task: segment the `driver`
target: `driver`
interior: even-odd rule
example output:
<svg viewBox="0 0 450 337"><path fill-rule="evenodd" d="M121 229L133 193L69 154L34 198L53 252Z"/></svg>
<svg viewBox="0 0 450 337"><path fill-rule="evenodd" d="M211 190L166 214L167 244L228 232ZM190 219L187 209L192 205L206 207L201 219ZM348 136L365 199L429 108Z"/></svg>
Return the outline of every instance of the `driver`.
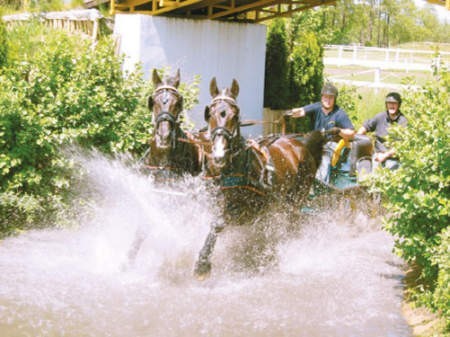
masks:
<svg viewBox="0 0 450 337"><path fill-rule="evenodd" d="M398 160L395 156L396 152L394 148L388 149L385 145L386 137L388 134L388 130L391 125L396 124L403 126L407 126L407 120L400 110L400 108L402 101L400 94L396 92L392 92L387 94L385 99L386 111L380 112L372 118L365 121L362 127L358 130L358 134L365 134L369 132L374 132L376 137L375 144L375 152L373 156L373 166L374 168L381 165L390 169L393 170L397 169L400 165Z"/></svg>
<svg viewBox="0 0 450 337"><path fill-rule="evenodd" d="M335 136L329 139L325 147L321 164L317 171L316 178L328 185L330 181L331 163L331 159L338 142L342 138L349 140L353 139L355 132L353 124L345 111L336 104L338 94L338 90L332 83L326 83L321 90L321 101L298 108L291 109L290 117L297 118L307 116L311 118L313 125L313 129L322 131L327 130L331 130L335 131Z"/></svg>

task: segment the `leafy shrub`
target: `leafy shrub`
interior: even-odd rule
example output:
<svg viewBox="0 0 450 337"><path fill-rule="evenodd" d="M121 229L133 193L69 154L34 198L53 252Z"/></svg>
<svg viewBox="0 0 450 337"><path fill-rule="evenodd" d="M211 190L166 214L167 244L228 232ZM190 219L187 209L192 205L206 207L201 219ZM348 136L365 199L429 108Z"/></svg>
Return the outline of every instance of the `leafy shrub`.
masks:
<svg viewBox="0 0 450 337"><path fill-rule="evenodd" d="M440 236L440 243L435 250L432 261L437 265L438 269L437 285L433 295L433 303L437 310L439 310L447 325L446 328L449 333L450 331L450 227L447 227Z"/></svg>
<svg viewBox="0 0 450 337"><path fill-rule="evenodd" d="M356 130L361 126L364 120L362 115L360 111L358 111L358 106L362 99L362 97L357 91L355 87L347 86L343 86L339 87L339 91L337 100L337 104L345 111L346 111L354 126Z"/></svg>
<svg viewBox="0 0 450 337"><path fill-rule="evenodd" d="M101 41L93 48L89 41L48 28L34 21L14 27L7 34L9 50L7 66L0 70L0 215L0 233L7 234L16 230L50 224L58 214L62 214L74 196L76 180L72 170L73 164L60 150L67 145L75 144L87 149L94 148L111 155L127 152L139 157L145 152L152 127L150 113L146 105L148 95L152 92L152 85L144 80L140 66L135 71L124 75L122 71L122 58L114 55L114 43L109 37ZM195 90L184 84L182 93L186 94L185 105L190 108L196 102Z"/></svg>
<svg viewBox="0 0 450 337"><path fill-rule="evenodd" d="M0 18L0 69L6 65L8 54L8 46L6 36L6 28L4 22ZM0 11L0 16L1 14L1 9Z"/></svg>
<svg viewBox="0 0 450 337"><path fill-rule="evenodd" d="M289 74L290 88L290 106L303 106L319 100L323 81L323 47L320 46L314 33L305 33L298 36L297 41L290 57L290 70Z"/></svg>
<svg viewBox="0 0 450 337"><path fill-rule="evenodd" d="M287 40L285 23L283 19L275 19L269 27L266 46L265 75L264 106L274 109L283 109L288 107L289 105L287 100L289 96L287 77L288 73L288 64L287 66L288 57Z"/></svg>
<svg viewBox="0 0 450 337"><path fill-rule="evenodd" d="M265 87L264 92L264 106L274 109L285 109L302 106L317 101L320 96L323 74L323 47L319 42L315 32L308 30L309 20L305 20L301 15L291 21L286 25L285 19L275 19L269 26L266 49ZM309 119L287 119L287 132L304 132L310 130Z"/></svg>
<svg viewBox="0 0 450 337"><path fill-rule="evenodd" d="M434 308L438 308L447 316L449 311L448 292L449 265L448 252L449 247L448 232L450 218L450 140L448 112L450 108L450 75L443 72L441 80L437 83L428 85L418 92L411 91L406 94L402 108L410 123L407 128L392 128L388 137L390 144L394 145L401 160L401 168L395 172L383 171L374 177L373 188L382 191L385 197L387 209L390 215L386 220L386 229L396 236L395 251L408 262L420 266L420 285L416 290L417 298Z"/></svg>

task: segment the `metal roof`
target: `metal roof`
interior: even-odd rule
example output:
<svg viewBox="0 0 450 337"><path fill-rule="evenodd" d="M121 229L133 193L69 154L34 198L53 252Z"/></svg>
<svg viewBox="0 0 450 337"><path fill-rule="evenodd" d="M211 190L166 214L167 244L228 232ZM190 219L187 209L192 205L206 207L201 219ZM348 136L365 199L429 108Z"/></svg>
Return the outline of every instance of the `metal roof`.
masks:
<svg viewBox="0 0 450 337"><path fill-rule="evenodd" d="M337 0L85 0L85 7L90 8L97 7L102 4L110 5L112 13L136 13L198 19L202 19L219 20L237 22L253 22L255 23L281 16L290 16L292 13L309 9L318 6L335 4Z"/></svg>

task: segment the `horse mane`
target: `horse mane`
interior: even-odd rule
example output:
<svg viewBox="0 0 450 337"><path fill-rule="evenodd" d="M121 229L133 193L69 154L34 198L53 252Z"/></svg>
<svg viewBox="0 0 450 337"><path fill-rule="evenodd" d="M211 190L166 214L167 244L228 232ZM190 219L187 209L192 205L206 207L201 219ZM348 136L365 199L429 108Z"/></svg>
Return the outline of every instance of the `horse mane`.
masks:
<svg viewBox="0 0 450 337"><path fill-rule="evenodd" d="M313 131L309 133L308 133L306 137L304 142L307 148L312 155L314 159L317 166L318 168L321 164L323 148L327 141L326 137L325 137L321 131Z"/></svg>

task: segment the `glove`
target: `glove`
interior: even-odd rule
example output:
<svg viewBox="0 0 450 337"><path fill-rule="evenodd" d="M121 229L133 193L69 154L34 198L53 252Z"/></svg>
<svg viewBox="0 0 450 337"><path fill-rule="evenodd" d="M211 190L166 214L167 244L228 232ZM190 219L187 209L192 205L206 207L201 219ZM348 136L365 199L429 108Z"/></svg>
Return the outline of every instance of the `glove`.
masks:
<svg viewBox="0 0 450 337"><path fill-rule="evenodd" d="M339 134L341 130L341 128L337 127L333 127L329 129L324 132L328 135L335 136L339 135Z"/></svg>

